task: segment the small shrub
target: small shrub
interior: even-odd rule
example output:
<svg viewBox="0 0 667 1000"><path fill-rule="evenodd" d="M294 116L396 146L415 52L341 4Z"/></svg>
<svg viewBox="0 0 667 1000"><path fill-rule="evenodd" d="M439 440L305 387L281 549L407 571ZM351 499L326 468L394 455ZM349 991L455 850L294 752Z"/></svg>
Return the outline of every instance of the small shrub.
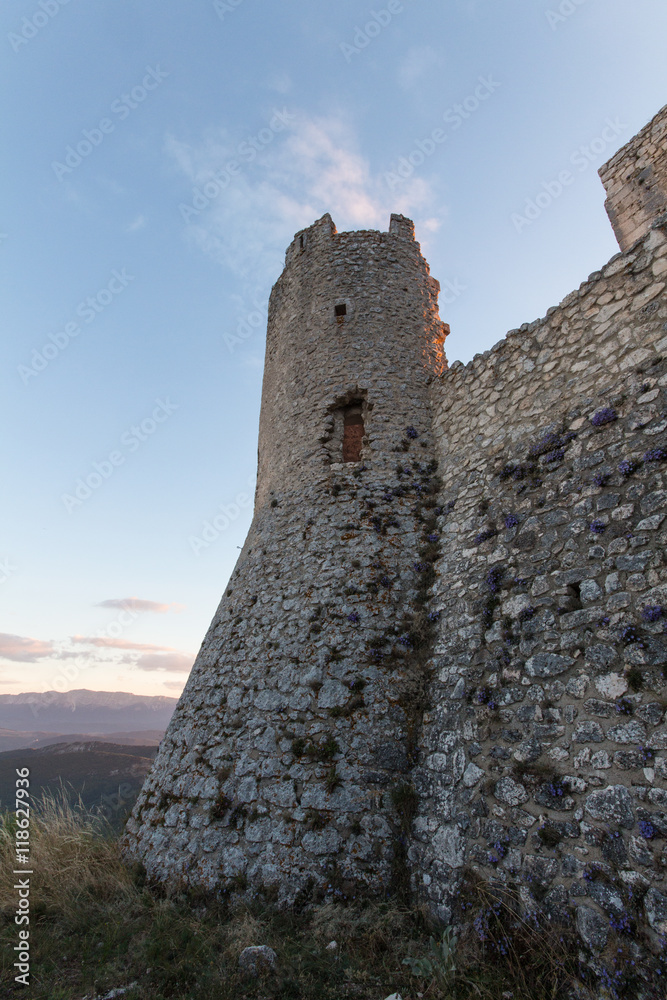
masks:
<svg viewBox="0 0 667 1000"><path fill-rule="evenodd" d="M324 763L331 761L336 754L340 753L340 749L339 745L333 736L329 735L321 744L310 744L306 749L306 754L313 759Z"/></svg>
<svg viewBox="0 0 667 1000"><path fill-rule="evenodd" d="M640 691L643 687L643 675L639 667L633 666L628 672L626 676L630 689L634 692Z"/></svg>
<svg viewBox="0 0 667 1000"><path fill-rule="evenodd" d="M429 949L426 956L421 958L407 957L403 960L403 964L408 966L413 976L429 980L434 979L439 982L441 986L456 973L456 955L457 939L452 927L445 927L439 942L432 936L429 942Z"/></svg>
<svg viewBox="0 0 667 1000"><path fill-rule="evenodd" d="M342 787L343 783L334 764L327 772L325 779L325 785L327 793L330 794L334 792L337 788Z"/></svg>
<svg viewBox="0 0 667 1000"><path fill-rule="evenodd" d="M551 849L555 848L560 843L563 838L563 835L556 827L546 824L538 829L537 834L542 843L547 847Z"/></svg>
<svg viewBox="0 0 667 1000"><path fill-rule="evenodd" d="M220 791L210 808L209 813L210 818L214 820L222 820L228 811L233 808L233 801L224 793Z"/></svg>
<svg viewBox="0 0 667 1000"><path fill-rule="evenodd" d="M314 831L318 831L323 829L327 826L329 821L326 813L313 809L309 809L306 816L306 824L308 828Z"/></svg>

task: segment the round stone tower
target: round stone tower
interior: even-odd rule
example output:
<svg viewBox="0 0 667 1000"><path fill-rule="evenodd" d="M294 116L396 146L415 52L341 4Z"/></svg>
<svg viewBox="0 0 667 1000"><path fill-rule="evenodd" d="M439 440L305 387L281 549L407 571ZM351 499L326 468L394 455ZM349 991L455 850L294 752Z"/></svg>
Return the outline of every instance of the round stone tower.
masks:
<svg viewBox="0 0 667 1000"><path fill-rule="evenodd" d="M447 329L437 316L438 283L430 277L409 219L392 215L389 232L363 231L337 234L329 215L295 236L287 252L285 269L271 293L259 438L258 478L253 521L245 544L127 828L127 851L143 861L151 877L228 890L267 890L285 901L330 889L350 895L360 883L376 892L405 883L407 838L416 802L410 779L424 704L425 669L432 629L427 603L438 549L436 464L433 458L428 385L433 372L444 364L443 343Z"/></svg>

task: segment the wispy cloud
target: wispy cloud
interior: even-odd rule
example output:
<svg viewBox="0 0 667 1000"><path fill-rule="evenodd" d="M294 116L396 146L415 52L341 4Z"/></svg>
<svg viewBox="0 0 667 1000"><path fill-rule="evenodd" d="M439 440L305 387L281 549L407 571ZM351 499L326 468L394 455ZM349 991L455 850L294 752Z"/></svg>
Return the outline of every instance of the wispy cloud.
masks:
<svg viewBox="0 0 667 1000"><path fill-rule="evenodd" d="M184 687L184 681L170 681L164 680L162 683L163 687L173 690L182 691Z"/></svg>
<svg viewBox="0 0 667 1000"><path fill-rule="evenodd" d="M139 657L136 663L137 669L148 671L164 671L176 673L185 673L190 671L194 661L194 657L190 655L173 652L174 653L148 653Z"/></svg>
<svg viewBox="0 0 667 1000"><path fill-rule="evenodd" d="M141 214L130 223L126 226L125 231L128 233L135 232L145 228L147 221L146 217L142 214Z"/></svg>
<svg viewBox="0 0 667 1000"><path fill-rule="evenodd" d="M223 192L187 227L189 238L207 253L241 276L263 285L274 280L282 265L285 246L296 232L329 211L340 231L361 228L387 229L392 211L412 216L419 223L422 215L429 219L439 212L432 183L423 177L406 182L397 193L388 191L381 171L373 171L369 160L362 154L354 127L343 113L322 118L294 112L289 129L279 135L250 163L244 164ZM172 136L166 142L166 153L194 186L205 184L231 160L238 150L225 129L211 130L198 145L183 142Z"/></svg>
<svg viewBox="0 0 667 1000"><path fill-rule="evenodd" d="M127 640L103 637L77 636L72 637L71 641L78 644L89 645L100 648L127 650L146 652L174 652L173 647L168 647L151 644L134 642Z"/></svg>
<svg viewBox="0 0 667 1000"><path fill-rule="evenodd" d="M52 655L54 651L53 643L49 641L44 641L10 634L0 633L0 658L21 662L35 663L40 659Z"/></svg>
<svg viewBox="0 0 667 1000"><path fill-rule="evenodd" d="M170 612L179 612L183 610L183 606L175 603L162 603L141 599L134 597L120 599L110 599L100 602L95 606L117 610L132 610L140 613L147 612L162 614Z"/></svg>
<svg viewBox="0 0 667 1000"><path fill-rule="evenodd" d="M292 81L289 75L283 71L279 73L276 73L269 78L268 83L269 88L274 91L281 94L288 94L292 89Z"/></svg>
<svg viewBox="0 0 667 1000"><path fill-rule="evenodd" d="M401 87L406 90L410 90L434 70L443 68L444 60L443 55L430 46L414 46L409 48L399 66L398 73L398 80Z"/></svg>

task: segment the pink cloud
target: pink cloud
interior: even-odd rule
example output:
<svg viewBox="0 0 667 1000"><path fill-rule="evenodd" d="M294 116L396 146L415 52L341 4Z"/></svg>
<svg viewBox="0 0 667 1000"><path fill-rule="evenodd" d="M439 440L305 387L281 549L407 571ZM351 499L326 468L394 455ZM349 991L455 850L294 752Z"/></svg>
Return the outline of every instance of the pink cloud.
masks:
<svg viewBox="0 0 667 1000"><path fill-rule="evenodd" d="M0 657L20 662L35 662L39 659L53 654L53 643L49 641L44 641L7 634L0 633Z"/></svg>
<svg viewBox="0 0 667 1000"><path fill-rule="evenodd" d="M135 597L131 597L123 599L109 599L102 602L95 606L119 610L130 610L140 612L138 613L148 612L160 614L171 612L177 613L183 610L183 606L175 603L162 603L140 599Z"/></svg>
<svg viewBox="0 0 667 1000"><path fill-rule="evenodd" d="M167 647L150 644L133 642L126 640L102 637L72 636L72 642L104 648L128 650L159 653L160 652L174 652L173 647Z"/></svg>
<svg viewBox="0 0 667 1000"><path fill-rule="evenodd" d="M149 671L158 670L162 670L170 672L181 673L189 672L194 661L194 656L172 652L170 653L148 653L140 656L136 662L136 665L139 669Z"/></svg>

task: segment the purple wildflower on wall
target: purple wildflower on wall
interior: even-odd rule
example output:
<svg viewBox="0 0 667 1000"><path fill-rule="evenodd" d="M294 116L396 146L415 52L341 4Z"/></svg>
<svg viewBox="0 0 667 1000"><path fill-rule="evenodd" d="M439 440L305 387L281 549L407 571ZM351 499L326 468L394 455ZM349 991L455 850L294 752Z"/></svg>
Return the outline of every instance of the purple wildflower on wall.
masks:
<svg viewBox="0 0 667 1000"><path fill-rule="evenodd" d="M609 920L610 927L618 933L632 934L633 930L633 926L630 918L625 912L616 912L612 911Z"/></svg>
<svg viewBox="0 0 667 1000"><path fill-rule="evenodd" d="M617 420L618 416L613 407L605 407L595 413L591 419L592 424L597 427L604 425Z"/></svg>
<svg viewBox="0 0 667 1000"><path fill-rule="evenodd" d="M606 529L605 523L597 519L596 519L591 522L590 527L590 531L594 534L599 535L603 533Z"/></svg>
<svg viewBox="0 0 667 1000"><path fill-rule="evenodd" d="M519 524L519 520L517 516L513 514L505 516L505 527L509 529L518 525Z"/></svg>
<svg viewBox="0 0 667 1000"><path fill-rule="evenodd" d="M639 632L634 624L627 624L621 628L620 635L621 640L626 644L630 644L638 642L640 638Z"/></svg>
<svg viewBox="0 0 667 1000"><path fill-rule="evenodd" d="M441 611L433 611L428 614L428 620L432 622L434 622L438 621L441 615Z"/></svg>
<svg viewBox="0 0 667 1000"><path fill-rule="evenodd" d="M661 606L646 606L642 611L642 620L651 623L658 621L663 616L664 610Z"/></svg>
<svg viewBox="0 0 667 1000"><path fill-rule="evenodd" d="M663 461L667 459L667 449L658 447L656 447L646 452L644 456L644 462L650 462Z"/></svg>
<svg viewBox="0 0 667 1000"><path fill-rule="evenodd" d="M484 542L497 535L498 533L497 529L488 529L478 534L475 538L475 544L480 544Z"/></svg>
<svg viewBox="0 0 667 1000"><path fill-rule="evenodd" d="M353 612L347 615L347 620L352 623L356 624L360 621L360 617L357 612Z"/></svg>
<svg viewBox="0 0 667 1000"><path fill-rule="evenodd" d="M418 437L418 431L412 426L406 427L406 437L413 440Z"/></svg>
<svg viewBox="0 0 667 1000"><path fill-rule="evenodd" d="M477 693L477 697L476 699L478 704L485 705L492 710L497 707L491 691L488 687L484 687Z"/></svg>
<svg viewBox="0 0 667 1000"><path fill-rule="evenodd" d="M432 533L427 536L427 541L431 543L436 543L439 539L439 535L436 533Z"/></svg>
<svg viewBox="0 0 667 1000"><path fill-rule="evenodd" d="M653 824L647 820L640 820L638 824L639 830L642 837L647 840L653 839L657 831Z"/></svg>
<svg viewBox="0 0 667 1000"><path fill-rule="evenodd" d="M593 476L593 481L596 486L601 488L607 485L610 478L610 474L605 472L598 472Z"/></svg>
<svg viewBox="0 0 667 1000"><path fill-rule="evenodd" d="M641 463L631 459L621 460L619 464L618 469L622 476L626 478L632 475L639 468Z"/></svg>

